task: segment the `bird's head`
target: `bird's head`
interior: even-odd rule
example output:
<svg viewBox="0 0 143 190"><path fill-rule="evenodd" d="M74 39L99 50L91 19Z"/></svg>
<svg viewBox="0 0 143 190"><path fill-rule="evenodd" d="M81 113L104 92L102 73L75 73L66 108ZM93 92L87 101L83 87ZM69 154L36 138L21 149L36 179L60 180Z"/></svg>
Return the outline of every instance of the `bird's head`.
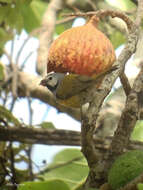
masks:
<svg viewBox="0 0 143 190"><path fill-rule="evenodd" d="M64 75L65 77L66 73L59 73L51 72L47 74L44 79L41 80L40 85L47 87L54 95L56 95L56 91L58 87L58 86L64 78Z"/></svg>

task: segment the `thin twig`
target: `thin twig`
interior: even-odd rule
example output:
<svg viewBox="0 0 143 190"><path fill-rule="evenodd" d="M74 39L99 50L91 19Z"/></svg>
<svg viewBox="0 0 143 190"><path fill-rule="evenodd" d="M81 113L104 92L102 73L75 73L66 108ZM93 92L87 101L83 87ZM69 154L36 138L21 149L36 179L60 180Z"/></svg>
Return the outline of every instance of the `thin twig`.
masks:
<svg viewBox="0 0 143 190"><path fill-rule="evenodd" d="M10 63L10 64L14 64L12 58L9 53L8 53L6 49L3 49L3 52L6 56Z"/></svg>
<svg viewBox="0 0 143 190"><path fill-rule="evenodd" d="M23 70L26 62L27 62L27 61L31 56L34 52L35 51L31 51L27 56L22 63L20 67L20 70Z"/></svg>
<svg viewBox="0 0 143 190"><path fill-rule="evenodd" d="M17 88L18 74L18 68L13 62L11 55L4 49L3 51L4 53L7 57L9 61L11 67L12 73L12 93L14 98L17 98Z"/></svg>
<svg viewBox="0 0 143 190"><path fill-rule="evenodd" d="M28 98L28 102L29 116L29 125L32 126L33 120L33 114L32 103L32 99L30 98Z"/></svg>
<svg viewBox="0 0 143 190"><path fill-rule="evenodd" d="M132 26L135 25L133 21L125 14L123 12L111 10L100 10L98 11L94 12L96 11L94 11L83 13L80 12L78 13L63 14L63 16L81 16L85 17L88 16L92 16L96 15L97 17L102 18L106 16L110 16L114 18L114 17L118 17L125 21L125 23L126 23L129 30L130 30L134 27Z"/></svg>
<svg viewBox="0 0 143 190"><path fill-rule="evenodd" d="M43 174L49 172L58 168L60 168L66 166L75 162L76 161L82 160L83 158L83 156L79 156L81 157L76 157L66 162L57 164L53 166L49 167L48 167L40 172L40 174Z"/></svg>
<svg viewBox="0 0 143 190"><path fill-rule="evenodd" d="M19 59L23 50L25 46L28 42L34 35L38 35L42 32L47 31L47 26L42 26L38 28L37 28L30 32L27 38L26 38L21 46L21 48L20 48L16 58L16 62L18 65ZM71 17L60 19L62 20L58 20L56 21L56 25L64 24L65 23L73 20L77 17L75 16L71 16Z"/></svg>
<svg viewBox="0 0 143 190"><path fill-rule="evenodd" d="M64 24L65 23L73 20L77 17L75 16L69 16L69 17L61 19L62 20L57 20L56 23L56 25Z"/></svg>
<svg viewBox="0 0 143 190"><path fill-rule="evenodd" d="M32 163L32 157L31 159L32 154L32 150L33 148L31 144L26 151L27 153L27 155L29 160L28 165L29 170L30 180L34 180L33 168ZM32 103L32 99L30 98L28 98L28 102L29 114L29 125L32 126L33 120L33 114Z"/></svg>
<svg viewBox="0 0 143 190"><path fill-rule="evenodd" d="M17 65L13 64L12 67L12 74L13 72L12 81L12 93L14 98L16 99L18 95L17 95L18 81L18 69Z"/></svg>
<svg viewBox="0 0 143 190"><path fill-rule="evenodd" d="M13 59L14 48L15 40L14 38L11 43L11 49L10 56L11 54L11 59Z"/></svg>
<svg viewBox="0 0 143 190"><path fill-rule="evenodd" d="M9 171L7 168L5 163L6 163L5 155L4 154L2 158L2 156L0 156L0 163L1 171L3 171L3 173L1 173L0 184L1 185L3 185L6 180L6 176L9 176L7 177L11 178L11 174L10 176ZM5 152L3 153L5 154Z"/></svg>
<svg viewBox="0 0 143 190"><path fill-rule="evenodd" d="M4 92L3 103L4 108L5 107L8 99L8 93Z"/></svg>
<svg viewBox="0 0 143 190"><path fill-rule="evenodd" d="M19 59L24 48L26 44L29 40L31 36L30 34L24 41L20 48L19 49L17 53L16 59L15 60L15 64L18 65L19 63Z"/></svg>
<svg viewBox="0 0 143 190"><path fill-rule="evenodd" d="M13 146L12 144L14 143L10 142L9 145L9 147L8 147L10 151L10 167L12 175L11 177L11 181L13 185L12 188L14 190L18 189L17 188L16 184L17 184L16 176L15 165L14 167L15 164L14 153L12 145Z"/></svg>
<svg viewBox="0 0 143 190"><path fill-rule="evenodd" d="M121 72L120 79L121 83L125 92L126 96L128 96L131 90L131 87L127 77L124 72L122 74Z"/></svg>

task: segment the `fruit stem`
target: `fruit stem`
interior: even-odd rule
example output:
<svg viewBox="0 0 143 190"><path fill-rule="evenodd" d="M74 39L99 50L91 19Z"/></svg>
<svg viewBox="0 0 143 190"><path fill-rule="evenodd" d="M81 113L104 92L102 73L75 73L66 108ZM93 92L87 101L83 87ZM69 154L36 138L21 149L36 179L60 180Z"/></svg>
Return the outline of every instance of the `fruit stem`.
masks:
<svg viewBox="0 0 143 190"><path fill-rule="evenodd" d="M91 17L87 23L88 25L90 23L96 26L97 26L99 21L99 17L98 17L95 15Z"/></svg>

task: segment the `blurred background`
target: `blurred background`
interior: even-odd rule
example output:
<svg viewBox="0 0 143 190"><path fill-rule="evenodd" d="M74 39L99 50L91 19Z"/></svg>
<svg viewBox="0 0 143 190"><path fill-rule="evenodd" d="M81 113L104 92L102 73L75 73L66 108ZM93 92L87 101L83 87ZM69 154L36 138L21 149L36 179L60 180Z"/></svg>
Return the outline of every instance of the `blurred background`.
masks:
<svg viewBox="0 0 143 190"><path fill-rule="evenodd" d="M71 110L56 104L50 97L48 90L39 87L39 81L45 74L49 47L53 40L57 38L62 32L69 28L79 26L86 23L86 19L81 17L75 18L70 16L62 17L63 14L74 12L80 12L95 11L101 9L111 9L123 11L134 20L137 3L135 0L70 0L0 0L0 95L0 127L15 127L15 119L18 120L19 125L26 127L49 129L62 129L76 131L80 131L80 121L79 110ZM12 183L12 176L15 175L15 180L19 183L27 180L42 179L63 179L70 187L75 188L84 180L87 174L88 170L87 164L80 151L80 144L76 146L62 145L55 145L53 140L53 145L44 145L44 143L24 144L20 142L5 141L1 141L0 148L1 158L9 160L5 163L5 168L9 175L5 171L2 163L0 167L5 173L0 177L3 184ZM96 132L101 137L113 134L122 110L124 106L125 97L118 78L109 97L105 103L99 122L99 129L103 123L103 127ZM119 18L105 18L99 22L99 29L105 33L111 41L115 49L117 57L123 48L126 41L127 33L127 29L125 23ZM141 54L141 48L138 48L137 51L127 64L125 71L131 83L139 71L139 65ZM132 136L133 139L142 140L142 122L139 122ZM112 125L110 129L104 129L108 121L104 117L108 117ZM142 42L142 33L141 35L139 47ZM13 164L11 163L12 156L15 160ZM19 177L12 173L15 171Z"/></svg>

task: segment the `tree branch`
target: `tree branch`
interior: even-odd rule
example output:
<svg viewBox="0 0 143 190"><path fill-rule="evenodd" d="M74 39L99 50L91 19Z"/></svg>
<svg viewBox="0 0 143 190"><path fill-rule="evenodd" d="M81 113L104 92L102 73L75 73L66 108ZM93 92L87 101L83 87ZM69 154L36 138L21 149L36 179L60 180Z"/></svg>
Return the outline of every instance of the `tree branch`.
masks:
<svg viewBox="0 0 143 190"><path fill-rule="evenodd" d="M96 173L94 169L96 165L97 158L96 157L96 152L93 139L93 135L96 130L97 126L97 122L98 114L105 98L109 93L116 79L122 72L124 70L125 64L127 61L135 51L136 46L138 38L138 28L134 22L128 17L126 15L119 12L111 11L100 11L97 15L98 17L100 13L100 17L109 15L113 17L118 17L122 19L126 22L128 29L129 33L127 42L124 48L115 64L119 66L119 69L118 69L111 74L107 75L104 80L100 87L97 89L95 88L91 89L90 93L90 97L93 97L88 110L86 114L83 118L82 121L82 128L81 126L82 134L82 149L83 153L87 159L90 168L91 168L85 187L98 187L106 181L106 177L102 175L105 169L102 164L98 163L99 169ZM99 175L98 173L99 170Z"/></svg>
<svg viewBox="0 0 143 190"><path fill-rule="evenodd" d="M25 127L8 127L4 128L3 126L0 126L0 137L1 141L16 141L25 143L30 144L39 144L58 145L66 145L79 146L80 144L80 132L64 130L52 129L54 130L42 129L37 129Z"/></svg>
<svg viewBox="0 0 143 190"><path fill-rule="evenodd" d="M31 144L38 144L53 145L80 146L81 146L81 142L80 137L81 139L81 133L76 131L66 130L53 129L51 130L38 128L18 127L6 127L0 126L0 137L1 141L17 141L22 143ZM103 139L99 137L94 136L94 144L95 148L99 151L99 155L104 154L108 149L113 138L114 137L106 137ZM143 148L143 142L135 141L130 141L125 150L125 151L129 150L133 150L137 149L142 150Z"/></svg>
<svg viewBox="0 0 143 190"><path fill-rule="evenodd" d="M134 24L134 22L125 14L123 12L111 10L100 10L96 11L97 12L93 11L84 13L80 12L74 13L63 14L63 16L84 16L84 17L88 16L92 16L96 15L97 17L102 18L106 16L111 16L112 18L117 17L121 18L127 25L129 31L131 31Z"/></svg>
<svg viewBox="0 0 143 190"><path fill-rule="evenodd" d="M133 87L130 93L127 98L126 104L121 116L118 126L117 130L115 132L110 148L108 152L103 156L103 160L101 162L103 168L104 166L104 178L107 173L108 170L111 166L113 162L119 155L123 153L126 147L128 146L129 142L130 136L135 126L137 119L138 121L139 106L138 95L143 92L143 68L142 68L134 83Z"/></svg>
<svg viewBox="0 0 143 190"><path fill-rule="evenodd" d="M127 77L124 72L122 74L121 72L120 79L121 83L125 92L126 96L128 96L131 90L131 87Z"/></svg>
<svg viewBox="0 0 143 190"><path fill-rule="evenodd" d="M110 167L113 162L117 157L118 156L123 153L124 149L126 148L129 143L129 139L138 118L139 108L139 102L138 97L141 92L142 95L143 87L143 77L142 72L143 74L143 68L142 68L134 83L133 87L130 92L127 98L126 105L121 116L119 123L109 150L98 163L98 165L96 169L96 182L97 182L95 186L98 186L103 183L107 181L107 174ZM141 19L136 18L137 24L135 33L133 30L133 27L135 31L135 24L134 24L127 29L129 29L129 33L127 45L125 50L127 50L127 54L131 56L133 52L134 53L136 46L138 38L139 30L139 26ZM121 68L124 69L124 67L126 55L124 55L122 58L121 55L118 57L123 59L120 60L120 62ZM142 10L139 6L137 10ZM137 15L138 16L140 16L139 11ZM140 7L143 4L139 3ZM131 42L131 39L135 41Z"/></svg>

